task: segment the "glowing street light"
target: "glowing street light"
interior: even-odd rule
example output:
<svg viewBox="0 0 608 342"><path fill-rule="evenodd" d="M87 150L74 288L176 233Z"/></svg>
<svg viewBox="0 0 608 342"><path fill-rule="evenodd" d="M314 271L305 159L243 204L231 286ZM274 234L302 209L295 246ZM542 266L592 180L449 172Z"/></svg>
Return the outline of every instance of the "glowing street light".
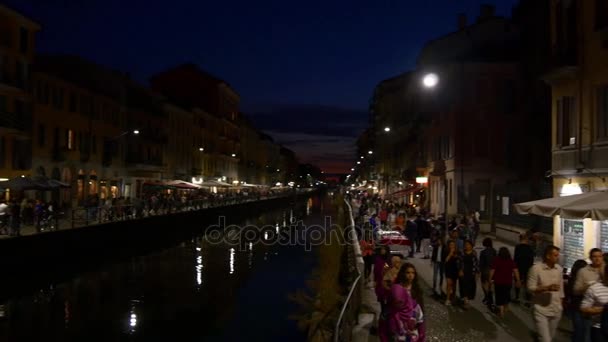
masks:
<svg viewBox="0 0 608 342"><path fill-rule="evenodd" d="M355 169L353 168L351 168L351 171L355 171Z"/></svg>
<svg viewBox="0 0 608 342"><path fill-rule="evenodd" d="M364 156L361 156L360 159L364 159Z"/></svg>
<svg viewBox="0 0 608 342"><path fill-rule="evenodd" d="M199 147L199 151L202 151L200 152L204 151L204 148L203 147Z"/></svg>
<svg viewBox="0 0 608 342"><path fill-rule="evenodd" d="M361 162L359 161L357 161L357 164L361 164Z"/></svg>
<svg viewBox="0 0 608 342"><path fill-rule="evenodd" d="M368 153L368 154L372 155L370 154L373 154L373 151L369 150Z"/></svg>
<svg viewBox="0 0 608 342"><path fill-rule="evenodd" d="M141 132L138 130L133 130L133 134L137 135L138 134Z"/></svg>
<svg viewBox="0 0 608 342"><path fill-rule="evenodd" d="M235 157L236 157L236 153L235 155L234 153L230 156Z"/></svg>
<svg viewBox="0 0 608 342"><path fill-rule="evenodd" d="M387 126L387 127L384 128L385 133L386 132L390 132L391 128Z"/></svg>
<svg viewBox="0 0 608 342"><path fill-rule="evenodd" d="M425 88L433 88L437 85L439 81L439 77L434 73L428 73L423 77L422 82Z"/></svg>

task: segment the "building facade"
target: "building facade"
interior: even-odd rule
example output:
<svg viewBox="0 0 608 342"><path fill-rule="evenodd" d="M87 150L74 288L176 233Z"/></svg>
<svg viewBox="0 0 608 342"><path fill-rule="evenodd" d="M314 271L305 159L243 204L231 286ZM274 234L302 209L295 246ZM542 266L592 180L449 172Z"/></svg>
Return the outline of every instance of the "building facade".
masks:
<svg viewBox="0 0 608 342"><path fill-rule="evenodd" d="M0 5L0 179L4 180L29 173L31 166L32 150L31 132L32 116L32 96L31 69L35 54L35 35L41 29L37 23L6 7Z"/></svg>

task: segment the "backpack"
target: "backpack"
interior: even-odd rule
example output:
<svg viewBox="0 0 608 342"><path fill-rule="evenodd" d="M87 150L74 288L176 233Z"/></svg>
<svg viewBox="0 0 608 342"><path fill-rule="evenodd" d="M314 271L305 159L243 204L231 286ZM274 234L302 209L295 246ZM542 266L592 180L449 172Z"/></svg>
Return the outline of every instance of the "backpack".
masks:
<svg viewBox="0 0 608 342"><path fill-rule="evenodd" d="M608 338L608 304L605 304L601 315L600 326L601 332L604 337L604 338Z"/></svg>

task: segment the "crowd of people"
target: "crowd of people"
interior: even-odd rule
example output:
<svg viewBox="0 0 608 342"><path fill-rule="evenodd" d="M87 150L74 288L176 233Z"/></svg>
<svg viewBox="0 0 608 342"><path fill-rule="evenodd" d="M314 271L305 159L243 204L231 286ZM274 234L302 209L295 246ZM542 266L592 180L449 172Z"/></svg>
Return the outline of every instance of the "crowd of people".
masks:
<svg viewBox="0 0 608 342"><path fill-rule="evenodd" d="M55 230L59 227L59 220L71 219L71 226L77 226L112 221L143 218L148 216L161 215L182 211L199 210L204 208L220 206L287 194L292 189L248 189L236 191L228 191L217 193L202 191L144 191L140 197L116 196L102 198L98 195L90 195L80 206L70 209L65 208L69 206L65 203L62 210L52 201L45 202L41 199L15 198L8 201L0 198L0 235L21 236L23 226L34 227L36 232ZM66 215L62 215L62 211L70 211Z"/></svg>
<svg viewBox="0 0 608 342"><path fill-rule="evenodd" d="M559 248L544 242L539 232L531 230L521 234L519 244L515 245L513 257L508 247L494 248L494 240L488 237L481 239L482 249L478 255L475 248L479 233L479 216L476 212L450 220L447 228L442 217L436 219L421 209L408 208L377 196L360 195L349 198L357 210L358 231L361 235L361 247L365 262L364 278L373 284L381 309L378 321L378 333L381 341L425 341L427 322L424 315L424 297L415 266L406 259L413 258L416 251L422 258L429 259L432 270L432 295L446 306L460 305L466 310L477 297L478 282L483 292L482 303L500 319L508 312L510 303L520 304L531 309L539 342L553 341L564 311L572 320L574 332L571 341L584 342L608 341L608 254L594 247L589 254L590 263L579 259L573 266L569 277L564 277L564 269L559 264ZM390 250L389 246L379 244L376 233L380 230L394 230L402 232L411 243L408 255L402 255Z"/></svg>
<svg viewBox="0 0 608 342"><path fill-rule="evenodd" d="M21 235L21 229L22 225L34 226L38 232L44 229L54 229L56 223L55 219L54 206L53 202L47 202L37 199L35 200L24 198L22 200L14 199L7 201L0 198L0 235L18 236Z"/></svg>

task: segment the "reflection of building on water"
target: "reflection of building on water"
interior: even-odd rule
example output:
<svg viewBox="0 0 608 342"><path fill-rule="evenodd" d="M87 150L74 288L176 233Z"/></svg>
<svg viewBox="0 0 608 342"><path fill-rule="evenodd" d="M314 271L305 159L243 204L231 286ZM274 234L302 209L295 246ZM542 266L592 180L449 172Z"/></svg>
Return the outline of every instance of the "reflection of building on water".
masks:
<svg viewBox="0 0 608 342"><path fill-rule="evenodd" d="M307 216L311 214L311 210L313 205L313 201L312 198L309 198L308 202L307 200L306 210L306 214Z"/></svg>
<svg viewBox="0 0 608 342"><path fill-rule="evenodd" d="M248 262L248 266L250 270L252 268L253 260L253 243L250 242L249 245Z"/></svg>
<svg viewBox="0 0 608 342"><path fill-rule="evenodd" d="M275 227L276 229L276 233L279 234L279 232L280 228L278 222Z"/></svg>
<svg viewBox="0 0 608 342"><path fill-rule="evenodd" d="M230 259L229 264L230 274L234 274L234 264L235 254L235 250L234 248L230 248Z"/></svg>
<svg viewBox="0 0 608 342"><path fill-rule="evenodd" d="M196 266L195 264L196 277L197 289L201 287L199 286L202 285L202 275L203 265L202 260L203 262L202 252L202 248L200 247L196 247Z"/></svg>

